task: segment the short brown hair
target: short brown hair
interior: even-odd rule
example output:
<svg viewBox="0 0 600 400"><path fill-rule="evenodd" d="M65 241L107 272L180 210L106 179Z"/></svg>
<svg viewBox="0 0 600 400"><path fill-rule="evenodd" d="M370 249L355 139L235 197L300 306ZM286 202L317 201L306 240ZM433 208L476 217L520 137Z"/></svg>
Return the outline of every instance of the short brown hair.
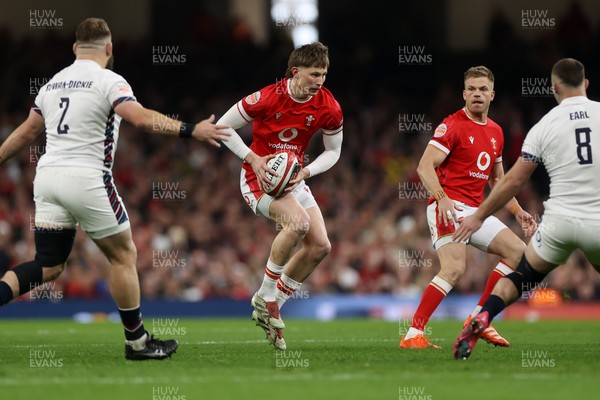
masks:
<svg viewBox="0 0 600 400"><path fill-rule="evenodd" d="M291 54L288 60L288 67L286 73L286 77L290 78L292 75L291 71L293 67L312 67L329 69L328 47L319 42L314 42L314 43L303 45L295 49Z"/></svg>
<svg viewBox="0 0 600 400"><path fill-rule="evenodd" d="M76 29L76 42L79 44L92 44L101 42L111 37L111 33L106 21L100 18L87 18L78 25Z"/></svg>
<svg viewBox="0 0 600 400"><path fill-rule="evenodd" d="M552 70L552 74L555 76L564 84L571 87L578 87L584 82L585 78L585 69L583 64L577 60L572 58L563 58L554 64Z"/></svg>
<svg viewBox="0 0 600 400"><path fill-rule="evenodd" d="M492 72L489 68L479 65L481 66L477 66L469 68L464 74L464 81L465 81L469 78L486 77L490 80L493 85L494 81L494 76Z"/></svg>

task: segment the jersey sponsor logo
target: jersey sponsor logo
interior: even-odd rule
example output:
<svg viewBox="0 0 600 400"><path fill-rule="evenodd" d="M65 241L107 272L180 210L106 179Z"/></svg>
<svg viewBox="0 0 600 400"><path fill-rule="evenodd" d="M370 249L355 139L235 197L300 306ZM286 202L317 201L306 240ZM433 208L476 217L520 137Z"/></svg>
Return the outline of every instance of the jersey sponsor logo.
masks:
<svg viewBox="0 0 600 400"><path fill-rule="evenodd" d="M477 161L477 165L480 170L483 171L487 170L491 162L491 158L489 154L486 152L481 152L478 157Z"/></svg>
<svg viewBox="0 0 600 400"><path fill-rule="evenodd" d="M281 131L278 134L279 139L284 142L288 142L297 137L299 131L295 128L286 128Z"/></svg>
<svg viewBox="0 0 600 400"><path fill-rule="evenodd" d="M479 172L470 171L469 174L470 177L487 180L489 179L489 175Z"/></svg>
<svg viewBox="0 0 600 400"><path fill-rule="evenodd" d="M469 136L468 138L471 144L475 143L474 142L474 138L473 136Z"/></svg>
<svg viewBox="0 0 600 400"><path fill-rule="evenodd" d="M261 95L260 91L258 91L246 96L245 100L247 104L252 105L256 104L259 100Z"/></svg>
<svg viewBox="0 0 600 400"><path fill-rule="evenodd" d="M447 131L447 125L443 123L439 125L438 126L434 132L434 136L435 138L439 138L443 136Z"/></svg>
<svg viewBox="0 0 600 400"><path fill-rule="evenodd" d="M269 143L268 146L273 148L278 151L279 150L287 150L291 151L296 152L296 153L300 151L298 145L293 145L286 143Z"/></svg>

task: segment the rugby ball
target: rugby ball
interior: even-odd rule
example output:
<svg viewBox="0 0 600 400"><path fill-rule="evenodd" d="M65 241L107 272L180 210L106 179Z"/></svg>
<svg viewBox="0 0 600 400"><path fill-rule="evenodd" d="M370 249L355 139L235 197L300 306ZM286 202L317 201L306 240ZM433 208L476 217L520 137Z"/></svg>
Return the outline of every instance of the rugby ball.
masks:
<svg viewBox="0 0 600 400"><path fill-rule="evenodd" d="M287 151L282 151L275 153L277 155L268 161L267 165L279 175L275 176L267 172L267 177L270 181L270 184L264 186L263 189L267 195L275 197L282 195L284 190L291 179L293 179L300 169L300 165L298 159L294 153Z"/></svg>

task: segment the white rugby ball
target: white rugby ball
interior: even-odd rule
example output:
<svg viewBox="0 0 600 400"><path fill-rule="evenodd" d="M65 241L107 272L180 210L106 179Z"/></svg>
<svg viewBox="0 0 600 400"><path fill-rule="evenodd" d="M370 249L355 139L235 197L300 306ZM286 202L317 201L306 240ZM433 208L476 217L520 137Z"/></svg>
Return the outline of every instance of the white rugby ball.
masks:
<svg viewBox="0 0 600 400"><path fill-rule="evenodd" d="M281 195L291 179L297 174L300 169L300 165L298 159L294 153L287 151L282 151L275 153L277 156L268 161L267 165L279 175L275 176L267 172L267 177L271 183L263 187L264 192L270 196L277 197Z"/></svg>

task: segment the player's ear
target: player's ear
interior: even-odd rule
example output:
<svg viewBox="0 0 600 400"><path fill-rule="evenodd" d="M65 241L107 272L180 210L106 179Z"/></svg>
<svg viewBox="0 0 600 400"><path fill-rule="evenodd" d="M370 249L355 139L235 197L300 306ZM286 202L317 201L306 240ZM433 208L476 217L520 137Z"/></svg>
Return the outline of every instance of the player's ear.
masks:
<svg viewBox="0 0 600 400"><path fill-rule="evenodd" d="M299 70L299 68L297 67L292 67L290 71L292 75L292 77L294 77L298 74Z"/></svg>
<svg viewBox="0 0 600 400"><path fill-rule="evenodd" d="M112 55L113 51L113 46L112 42L109 42L106 46L106 56L110 57Z"/></svg>
<svg viewBox="0 0 600 400"><path fill-rule="evenodd" d="M493 101L495 96L495 91L492 90L490 94L490 101Z"/></svg>
<svg viewBox="0 0 600 400"><path fill-rule="evenodd" d="M77 43L75 43L77 42L73 43L72 49L74 54L76 55L77 47Z"/></svg>
<svg viewBox="0 0 600 400"><path fill-rule="evenodd" d="M463 100L467 101L466 100L466 90L463 90L462 94Z"/></svg>
<svg viewBox="0 0 600 400"><path fill-rule="evenodd" d="M584 79L584 87L587 91L587 89L589 85L589 81L588 79Z"/></svg>

